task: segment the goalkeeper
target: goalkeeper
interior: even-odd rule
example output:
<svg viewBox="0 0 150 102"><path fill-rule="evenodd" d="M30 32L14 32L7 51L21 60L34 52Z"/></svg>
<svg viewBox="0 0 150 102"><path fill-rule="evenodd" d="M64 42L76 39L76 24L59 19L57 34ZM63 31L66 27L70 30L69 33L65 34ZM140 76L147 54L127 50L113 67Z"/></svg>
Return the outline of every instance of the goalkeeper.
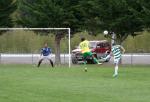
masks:
<svg viewBox="0 0 150 102"><path fill-rule="evenodd" d="M52 52L50 48L49 48L47 43L46 42L44 46L41 50L41 54L40 59L38 63L38 66L36 67L40 67L40 65L44 59L48 59L49 60L52 67L54 67L53 61L51 59L50 55Z"/></svg>
<svg viewBox="0 0 150 102"><path fill-rule="evenodd" d="M81 42L80 42L79 46L81 50L81 52L83 56L84 60L84 64L88 63L87 62L86 59L89 55L90 58L91 56L92 58L94 62L94 63L101 64L103 64L98 62L98 61L93 55L89 48L89 41L85 40L85 38L81 38Z"/></svg>

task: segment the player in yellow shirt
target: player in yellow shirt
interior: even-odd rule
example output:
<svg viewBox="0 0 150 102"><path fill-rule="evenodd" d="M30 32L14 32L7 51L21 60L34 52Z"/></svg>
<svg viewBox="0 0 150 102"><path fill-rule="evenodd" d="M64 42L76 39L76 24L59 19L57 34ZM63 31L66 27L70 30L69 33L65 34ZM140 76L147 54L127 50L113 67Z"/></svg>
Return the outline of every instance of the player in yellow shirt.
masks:
<svg viewBox="0 0 150 102"><path fill-rule="evenodd" d="M81 42L80 42L79 46L81 50L82 54L84 58L84 64L88 63L86 62L86 58L89 56L93 58L94 62L98 64L102 64L98 62L98 61L93 55L89 48L89 41L87 40L84 39L86 38L81 38Z"/></svg>

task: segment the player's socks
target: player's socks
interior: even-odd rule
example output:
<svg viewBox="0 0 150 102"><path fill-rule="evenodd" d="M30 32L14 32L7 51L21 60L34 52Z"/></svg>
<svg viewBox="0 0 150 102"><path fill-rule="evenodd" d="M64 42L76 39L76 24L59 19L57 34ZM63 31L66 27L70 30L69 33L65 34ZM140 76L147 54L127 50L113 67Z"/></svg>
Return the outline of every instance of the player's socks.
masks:
<svg viewBox="0 0 150 102"><path fill-rule="evenodd" d="M83 61L83 64L86 65L87 63L87 61Z"/></svg>
<svg viewBox="0 0 150 102"><path fill-rule="evenodd" d="M118 65L116 65L115 68L115 73L113 74L117 75L118 73Z"/></svg>
<svg viewBox="0 0 150 102"><path fill-rule="evenodd" d="M52 67L54 67L53 61L51 60L49 60Z"/></svg>
<svg viewBox="0 0 150 102"><path fill-rule="evenodd" d="M51 61L51 66L54 67L53 61L52 63Z"/></svg>
<svg viewBox="0 0 150 102"><path fill-rule="evenodd" d="M36 67L40 67L40 65L42 62L42 60L38 62L38 66Z"/></svg>
<svg viewBox="0 0 150 102"><path fill-rule="evenodd" d="M118 75L118 65L115 66L115 71L113 75L113 77L117 77Z"/></svg>
<svg viewBox="0 0 150 102"><path fill-rule="evenodd" d="M39 62L37 67L40 67L40 64L42 63Z"/></svg>
<svg viewBox="0 0 150 102"><path fill-rule="evenodd" d="M94 62L100 65L101 64L103 63L101 63L95 58L94 57Z"/></svg>

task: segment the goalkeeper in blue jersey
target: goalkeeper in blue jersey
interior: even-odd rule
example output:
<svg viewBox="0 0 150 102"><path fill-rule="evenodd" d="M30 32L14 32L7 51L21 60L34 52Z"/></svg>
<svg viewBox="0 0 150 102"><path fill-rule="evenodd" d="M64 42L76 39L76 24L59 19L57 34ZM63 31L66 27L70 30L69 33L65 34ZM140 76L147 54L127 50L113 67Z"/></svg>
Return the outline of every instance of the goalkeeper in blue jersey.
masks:
<svg viewBox="0 0 150 102"><path fill-rule="evenodd" d="M112 54L114 56L114 60L115 70L113 76L114 77L118 76L118 66L122 56L122 53L126 52L125 51L125 49L120 45L118 45L112 44L111 53L105 58L103 59L106 60L108 58L110 58Z"/></svg>
<svg viewBox="0 0 150 102"><path fill-rule="evenodd" d="M49 60L52 67L54 67L53 61L51 59L50 54L52 53L51 48L49 48L47 43L46 42L44 46L41 50L41 53L39 63L38 61L38 66L36 67L39 67L43 60L48 59Z"/></svg>

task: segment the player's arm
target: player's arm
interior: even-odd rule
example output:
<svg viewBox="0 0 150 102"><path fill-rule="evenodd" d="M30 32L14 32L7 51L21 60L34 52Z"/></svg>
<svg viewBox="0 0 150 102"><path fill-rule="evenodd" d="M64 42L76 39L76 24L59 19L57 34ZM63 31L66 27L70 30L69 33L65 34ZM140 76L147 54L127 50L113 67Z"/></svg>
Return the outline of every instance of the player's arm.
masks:
<svg viewBox="0 0 150 102"><path fill-rule="evenodd" d="M120 48L123 54L124 52L125 54L125 50L124 47L120 45L116 45L116 46L120 47Z"/></svg>
<svg viewBox="0 0 150 102"><path fill-rule="evenodd" d="M122 53L125 53L125 50L123 46L120 46L120 47L122 51Z"/></svg>
<svg viewBox="0 0 150 102"><path fill-rule="evenodd" d="M49 50L50 54L52 54L52 49L50 47Z"/></svg>
<svg viewBox="0 0 150 102"><path fill-rule="evenodd" d="M43 49L41 49L40 55L41 57L43 53Z"/></svg>

